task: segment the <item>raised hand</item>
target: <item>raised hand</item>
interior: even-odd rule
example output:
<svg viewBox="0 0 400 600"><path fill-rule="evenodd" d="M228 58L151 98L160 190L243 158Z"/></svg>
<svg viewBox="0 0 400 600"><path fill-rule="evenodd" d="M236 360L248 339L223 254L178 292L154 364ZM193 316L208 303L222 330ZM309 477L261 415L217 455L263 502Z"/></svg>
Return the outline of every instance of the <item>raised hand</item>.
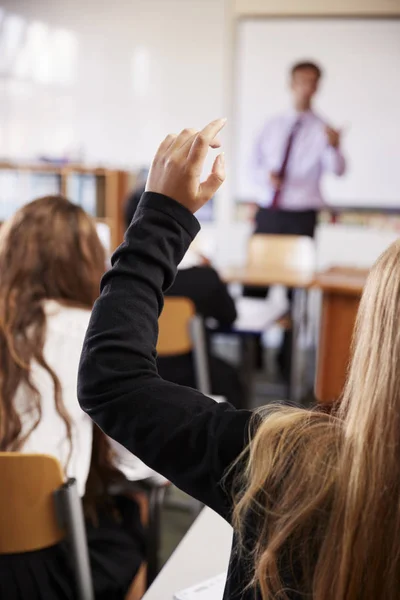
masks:
<svg viewBox="0 0 400 600"><path fill-rule="evenodd" d="M219 154L214 162L211 172L204 182L200 182L200 178L209 147L219 147L220 143L216 137L225 124L227 119L219 119L209 123L201 132L191 129L185 129L178 135L168 135L159 147L152 164L146 186L146 191L161 193L172 198L186 207L193 213L203 206L216 192L225 180L225 173L224 154Z"/></svg>

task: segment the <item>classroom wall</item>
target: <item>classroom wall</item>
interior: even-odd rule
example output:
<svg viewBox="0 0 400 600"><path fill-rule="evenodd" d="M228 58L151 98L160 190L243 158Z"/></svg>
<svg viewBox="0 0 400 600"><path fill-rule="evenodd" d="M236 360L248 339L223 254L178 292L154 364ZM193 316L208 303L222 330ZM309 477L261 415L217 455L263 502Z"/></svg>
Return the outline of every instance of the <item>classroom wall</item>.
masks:
<svg viewBox="0 0 400 600"><path fill-rule="evenodd" d="M66 154L81 160L133 167L148 164L160 140L170 131L177 131L186 125L199 126L223 113L224 9L224 0L117 0L113 2L70 0L63 2L51 0L0 0L0 8L21 18L23 42L19 42L18 62L7 66L5 47L0 50L0 156L24 159L43 154L58 156Z"/></svg>
<svg viewBox="0 0 400 600"><path fill-rule="evenodd" d="M69 54L58 47L61 62L54 65L41 61L36 72L29 68L29 52L25 59L25 77L21 79L5 71L4 48L0 48L0 157L31 158L40 154L60 155L67 152L80 160L138 168L149 161L159 140L169 131L175 131L188 124L199 126L214 116L227 115L233 123L234 111L233 83L234 79L235 19L244 14L258 15L299 11L305 14L318 10L330 13L335 9L360 14L400 12L400 0L273 0L116 0L112 3L93 0L60 2L52 0L0 0L0 28L2 9L20 16L31 29L32 38L43 30L53 40L66 40ZM217 207L217 224L203 228L204 242L221 265L243 261L250 225L232 222L234 214L232 176L222 191ZM372 247L365 234L355 229L350 238L355 241L343 258L354 264L363 263L388 243L394 234L376 233ZM335 262L335 247L348 248L349 233L336 229L335 237L324 228L322 263ZM227 145L228 173L234 140L231 126L224 135ZM53 82L49 76L58 73Z"/></svg>

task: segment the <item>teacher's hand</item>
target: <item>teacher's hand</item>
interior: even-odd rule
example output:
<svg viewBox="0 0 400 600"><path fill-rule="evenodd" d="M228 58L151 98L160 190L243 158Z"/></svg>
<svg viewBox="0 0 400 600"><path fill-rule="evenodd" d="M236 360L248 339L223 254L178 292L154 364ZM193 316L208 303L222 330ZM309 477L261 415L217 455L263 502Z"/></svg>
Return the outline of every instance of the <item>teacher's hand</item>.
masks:
<svg viewBox="0 0 400 600"><path fill-rule="evenodd" d="M341 132L338 130L336 130L329 126L326 126L325 130L327 136L328 144L334 148L338 148L340 144L340 138Z"/></svg>
<svg viewBox="0 0 400 600"><path fill-rule="evenodd" d="M203 206L214 195L225 179L225 167L223 154L218 155L214 163L210 174L204 182L200 182L200 178L209 147L219 147L220 144L216 137L225 124L227 119L219 119L209 123L201 132L191 129L185 129L178 135L168 135L159 147L151 167L146 186L146 191L161 193L172 198L186 207L193 213Z"/></svg>
<svg viewBox="0 0 400 600"><path fill-rule="evenodd" d="M283 181L278 172L270 172L269 177L270 182L272 186L275 190L280 190L282 186Z"/></svg>

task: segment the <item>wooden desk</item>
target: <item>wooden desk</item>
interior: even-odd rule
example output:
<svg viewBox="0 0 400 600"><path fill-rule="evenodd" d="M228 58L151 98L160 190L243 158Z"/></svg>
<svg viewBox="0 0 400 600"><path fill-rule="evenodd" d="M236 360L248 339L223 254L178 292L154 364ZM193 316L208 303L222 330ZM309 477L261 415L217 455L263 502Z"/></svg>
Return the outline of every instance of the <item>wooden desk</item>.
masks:
<svg viewBox="0 0 400 600"><path fill-rule="evenodd" d="M227 571L232 540L232 529L230 525L209 508L205 508L196 520L180 544L146 593L143 600L172 600L175 593L179 591Z"/></svg>
<svg viewBox="0 0 400 600"><path fill-rule="evenodd" d="M313 284L315 280L315 274L314 270L296 269L290 269L271 267L265 268L243 267L236 268L232 267L222 271L222 278L228 283L239 283L243 285L258 287L267 287L273 285L281 285L293 289L293 299L291 304L292 334L291 370L290 374L289 395L290 402L297 403L301 400L303 393L303 383L305 371L301 363L301 349L299 344L302 331L306 327L307 315L307 298L308 290Z"/></svg>
<svg viewBox="0 0 400 600"><path fill-rule="evenodd" d="M346 378L349 363L353 331L362 292L368 273L364 270L336 268L320 274L316 278L315 284L322 292L322 307L315 387L315 393L319 403L330 404L341 396Z"/></svg>
<svg viewBox="0 0 400 600"><path fill-rule="evenodd" d="M265 268L237 267L239 268L232 267L222 270L222 278L228 283L239 283L246 286L263 287L267 287L271 285L281 285L292 288L308 288L314 283L315 275L314 271L310 270L279 269L275 268Z"/></svg>

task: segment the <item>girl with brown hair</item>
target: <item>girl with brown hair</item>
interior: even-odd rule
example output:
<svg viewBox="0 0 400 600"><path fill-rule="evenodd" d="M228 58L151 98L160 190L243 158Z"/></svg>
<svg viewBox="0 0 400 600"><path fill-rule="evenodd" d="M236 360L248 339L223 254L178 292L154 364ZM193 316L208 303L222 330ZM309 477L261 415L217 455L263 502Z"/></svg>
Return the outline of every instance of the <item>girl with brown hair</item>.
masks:
<svg viewBox="0 0 400 600"><path fill-rule="evenodd" d="M58 458L68 476L76 478L79 493L84 498L85 512L93 518L86 524L96 598L119 599L123 598L143 559L144 550L138 508L134 502L123 499L111 500L107 493L107 484L124 477L116 468L107 438L79 408L76 389L79 357L92 306L98 294L100 279L105 269L105 254L93 221L82 209L62 197L52 196L39 199L23 207L0 229L0 451L47 453ZM74 598L74 593L63 547L56 547L39 553L0 557L0 596L9 599ZM117 507L122 524L110 517Z"/></svg>
<svg viewBox="0 0 400 600"><path fill-rule="evenodd" d="M158 316L162 308L163 294L173 282L177 267L199 227L193 215L216 191L225 178L223 159L218 157L206 182L199 181L207 151L225 121L217 120L200 132L185 130L178 136L167 136L156 154L143 198L122 246L114 253L112 269L103 278L101 294L94 307L81 358L78 393L81 406L110 435L180 487L209 506L234 525L235 534L224 600L287 600L310 598L317 600L398 600L400 585L400 337L399 330L400 284L400 242L393 244L374 265L363 294L355 336L353 358L344 397L335 415L296 408L273 407L255 414L211 401L197 391L160 380L155 367Z"/></svg>

